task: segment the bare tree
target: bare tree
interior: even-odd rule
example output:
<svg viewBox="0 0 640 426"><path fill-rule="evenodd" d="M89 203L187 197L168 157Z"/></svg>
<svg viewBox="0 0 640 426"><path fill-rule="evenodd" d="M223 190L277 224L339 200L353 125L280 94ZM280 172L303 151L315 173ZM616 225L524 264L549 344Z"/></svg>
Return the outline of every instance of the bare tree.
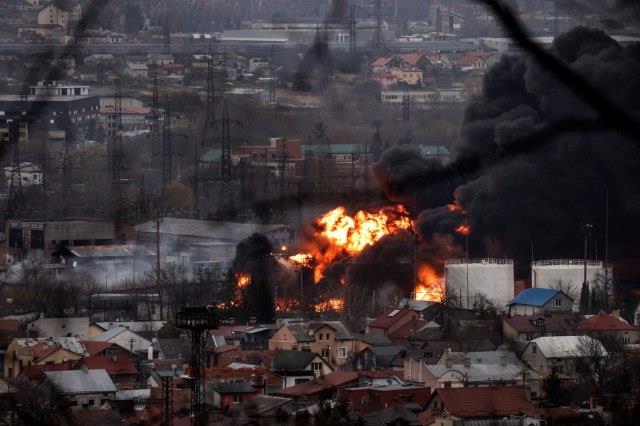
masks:
<svg viewBox="0 0 640 426"><path fill-rule="evenodd" d="M600 341L588 336L581 336L575 351L576 361L576 372L584 384L593 383L599 393L605 392L610 379L610 371L613 366L613 358L610 353L606 350Z"/></svg>

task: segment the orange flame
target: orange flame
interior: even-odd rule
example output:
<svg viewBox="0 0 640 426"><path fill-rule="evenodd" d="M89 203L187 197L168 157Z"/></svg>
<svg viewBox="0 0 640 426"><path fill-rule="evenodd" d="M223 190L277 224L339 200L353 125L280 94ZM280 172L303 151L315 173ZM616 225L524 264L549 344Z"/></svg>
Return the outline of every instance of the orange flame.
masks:
<svg viewBox="0 0 640 426"><path fill-rule="evenodd" d="M313 310L318 313L330 311L331 310L336 311L340 311L344 309L344 300L337 298L331 298L323 302L317 304L313 306Z"/></svg>
<svg viewBox="0 0 640 426"><path fill-rule="evenodd" d="M358 254L367 247L375 244L386 235L394 234L402 230L412 229L412 223L408 213L402 205L396 205L390 207L382 208L375 212L358 211L354 216L348 215L346 209L341 206L326 213L316 221L315 241L310 244L309 253L298 254L294 257L303 256L310 264L312 259L315 267L314 274L314 282L320 281L327 267L338 258L344 255L353 256Z"/></svg>
<svg viewBox="0 0 640 426"><path fill-rule="evenodd" d="M465 214L465 210L459 205L455 203L450 203L452 204L447 204L447 208L450 212L455 213L462 215Z"/></svg>
<svg viewBox="0 0 640 426"><path fill-rule="evenodd" d="M471 227L468 225L463 224L454 229L456 230L455 231L462 235L466 236L470 234L471 232Z"/></svg>
<svg viewBox="0 0 640 426"><path fill-rule="evenodd" d="M240 272L236 273L236 284L238 288L243 288L247 286L251 283L251 276L248 274L243 272Z"/></svg>
<svg viewBox="0 0 640 426"><path fill-rule="evenodd" d="M293 263L300 266L305 267L309 267L313 257L311 254L307 253L298 253L300 254L293 255L289 257L289 260Z"/></svg>
<svg viewBox="0 0 640 426"><path fill-rule="evenodd" d="M275 304L275 308L276 312L286 312L296 310L300 308L299 300L293 299L285 299L277 296Z"/></svg>
<svg viewBox="0 0 640 426"><path fill-rule="evenodd" d="M421 265L418 270L418 282L415 287L415 300L422 300L439 302L444 298L445 288L442 278L437 274L433 268L427 265Z"/></svg>

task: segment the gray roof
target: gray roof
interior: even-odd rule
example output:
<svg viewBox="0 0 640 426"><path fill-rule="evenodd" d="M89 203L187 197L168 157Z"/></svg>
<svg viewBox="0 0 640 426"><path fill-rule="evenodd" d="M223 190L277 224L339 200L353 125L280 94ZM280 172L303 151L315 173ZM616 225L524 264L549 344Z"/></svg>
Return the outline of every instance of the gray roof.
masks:
<svg viewBox="0 0 640 426"><path fill-rule="evenodd" d="M249 400L236 405L231 409L235 412L246 414L248 410L253 415L258 415L282 406L292 401L290 398L279 397L266 395L257 395Z"/></svg>
<svg viewBox="0 0 640 426"><path fill-rule="evenodd" d="M449 357L452 359L454 364L460 364L464 362L465 358L469 358L472 364L500 364L503 356L504 356L507 363L517 363L517 356L512 352L508 350L497 350L495 351L458 352L452 352L449 354L443 354L438 361L437 364L446 364L446 358Z"/></svg>
<svg viewBox="0 0 640 426"><path fill-rule="evenodd" d="M151 395L150 394L150 389L133 389L129 390L118 390L116 394L116 400L124 400L145 399L149 399Z"/></svg>
<svg viewBox="0 0 640 426"><path fill-rule="evenodd" d="M282 351L273 359L273 369L277 371L290 370L288 371L304 370L318 354L306 351L285 350L287 351Z"/></svg>
<svg viewBox="0 0 640 426"><path fill-rule="evenodd" d="M169 218L164 218L160 225L160 234L167 234L185 236L189 236L239 242L248 237L254 233L269 233L282 228L289 228L284 225L268 225L248 223L224 222L219 222L191 219ZM136 231L142 233L156 233L156 225L155 221L150 221L135 226Z"/></svg>
<svg viewBox="0 0 640 426"><path fill-rule="evenodd" d="M182 359L189 362L191 358L191 348L189 342L184 338L179 338L165 338L157 339L153 346L160 351L164 359Z"/></svg>
<svg viewBox="0 0 640 426"><path fill-rule="evenodd" d="M113 321L111 322L95 322L95 324L105 330L109 330L116 327L123 327L137 333L138 332L154 332L159 330L165 325L166 321Z"/></svg>
<svg viewBox="0 0 640 426"><path fill-rule="evenodd" d="M46 378L63 394L103 393L110 392L116 392L116 387L107 373L104 369L92 370L82 370L54 371L49 371L45 372Z"/></svg>
<svg viewBox="0 0 640 426"><path fill-rule="evenodd" d="M342 321L322 321L320 322L297 322L285 323L289 328L298 342L310 342L314 341L313 333L322 326L328 326L336 331L335 338L338 340L350 340L354 338L352 333Z"/></svg>
<svg viewBox="0 0 640 426"><path fill-rule="evenodd" d="M598 347L602 354L606 354L607 352L600 342L588 336L543 336L530 341L528 345L535 344L546 358L571 358L580 356L580 349L584 342L592 342Z"/></svg>
<svg viewBox="0 0 640 426"><path fill-rule="evenodd" d="M406 353L406 348L403 346L399 346L381 345L379 346L371 346L367 349L372 352L375 356L378 364L382 364L388 366L403 366L403 357Z"/></svg>
<svg viewBox="0 0 640 426"><path fill-rule="evenodd" d="M28 325L28 331L35 331L38 337L65 337L63 336L79 337L83 338L89 334L89 317L82 317L80 318L41 318L33 322Z"/></svg>
<svg viewBox="0 0 640 426"><path fill-rule="evenodd" d="M23 346L33 346L40 343L52 347L57 345L76 354L83 355L87 352L79 339L75 337L59 337L57 338L20 338L16 339L18 345Z"/></svg>
<svg viewBox="0 0 640 426"><path fill-rule="evenodd" d="M94 336L86 340L95 341L108 341L115 337L121 333L126 331L127 329L125 327L117 326L119 327L114 327L96 336Z"/></svg>
<svg viewBox="0 0 640 426"><path fill-rule="evenodd" d="M353 334L354 339L362 341L370 345L378 346L383 345L390 345L393 343L382 333L365 333L361 334Z"/></svg>
<svg viewBox="0 0 640 426"><path fill-rule="evenodd" d="M506 381L515 381L526 367L520 364L507 363L505 366L498 364L470 364L469 368L462 364L454 364L449 367L445 365L425 365L425 368L436 377L440 377L447 372L452 371L456 371L465 376L468 382Z"/></svg>

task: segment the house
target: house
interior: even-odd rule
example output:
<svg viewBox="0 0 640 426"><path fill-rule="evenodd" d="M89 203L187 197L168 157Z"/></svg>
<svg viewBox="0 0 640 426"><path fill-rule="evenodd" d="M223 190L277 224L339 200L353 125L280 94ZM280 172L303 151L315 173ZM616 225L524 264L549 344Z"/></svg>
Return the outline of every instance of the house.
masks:
<svg viewBox="0 0 640 426"><path fill-rule="evenodd" d="M148 78L148 68L146 64L140 64L128 62L125 67L123 73L126 76L135 79L144 79Z"/></svg>
<svg viewBox="0 0 640 426"><path fill-rule="evenodd" d="M276 392L279 395L291 398L297 401L302 400L309 400L336 399L342 390L348 387L358 386L361 384L370 384L373 379L389 379L398 380L393 371L388 370L380 371L334 371L324 376L283 389Z"/></svg>
<svg viewBox="0 0 640 426"><path fill-rule="evenodd" d="M473 386L474 387L513 386L524 383L533 395L540 395L541 378L538 373L516 359L515 355L506 350L488 351L461 353L445 352L437 364L427 364L422 361L415 362L411 357L404 361L404 379L422 383L432 389Z"/></svg>
<svg viewBox="0 0 640 426"><path fill-rule="evenodd" d="M354 359L353 363L355 370L363 370L367 371L371 370L388 369L402 369L404 366L404 359L407 355L407 349L405 346L385 345L373 346L373 345L364 349L357 354Z"/></svg>
<svg viewBox="0 0 640 426"><path fill-rule="evenodd" d="M543 373L551 372L553 368L558 372L574 377L576 370L576 362L582 359L587 359L591 354L592 350L596 351L601 357L607 354L606 350L601 342L590 337L582 335L583 336L551 336L539 337L528 342L520 353L520 358L539 373Z"/></svg>
<svg viewBox="0 0 640 426"><path fill-rule="evenodd" d="M397 77L398 83L402 83L409 86L421 86L423 79L423 71L415 67L405 67L392 70L391 73Z"/></svg>
<svg viewBox="0 0 640 426"><path fill-rule="evenodd" d="M499 387L481 388L468 387L460 388L442 388L434 390L426 405L426 410L420 414L420 419L423 425L481 424L520 425L539 424L535 420L540 418L540 413L533 403L527 399L525 389L521 387ZM534 420L532 424L527 419ZM512 423L507 421L513 419Z"/></svg>
<svg viewBox="0 0 640 426"><path fill-rule="evenodd" d="M167 54L149 53L151 54L147 54L147 63L151 65L161 66L163 65L174 64L175 62L173 55Z"/></svg>
<svg viewBox="0 0 640 426"><path fill-rule="evenodd" d="M257 395L247 401L241 402L231 407L231 414L237 424L273 424L277 418L280 418L283 413L290 415L293 411L293 403L291 399L282 397L267 395Z"/></svg>
<svg viewBox="0 0 640 426"><path fill-rule="evenodd" d="M426 57L422 52L414 52L401 55L401 66L409 68L417 68L422 71L426 69L429 65L429 61Z"/></svg>
<svg viewBox="0 0 640 426"><path fill-rule="evenodd" d="M380 84L382 89L388 89L392 86L398 83L398 77L394 73L387 71L381 71L371 75L371 80L375 81Z"/></svg>
<svg viewBox="0 0 640 426"><path fill-rule="evenodd" d="M40 9L37 14L37 24L40 26L55 25L61 27L66 30L69 24L69 12L66 11L55 5L55 1L45 6Z"/></svg>
<svg viewBox="0 0 640 426"><path fill-rule="evenodd" d="M244 349L267 349L269 342L276 330L274 325L268 324L266 325L261 325L253 326L243 331L239 331L237 334L239 338L239 345Z"/></svg>
<svg viewBox="0 0 640 426"><path fill-rule="evenodd" d="M254 397L258 395L259 391L245 381L233 381L229 382L222 382L211 384L212 400L212 405L219 409L225 410L229 409L232 405L250 400Z"/></svg>
<svg viewBox="0 0 640 426"><path fill-rule="evenodd" d="M19 169L20 183L23 187L40 186L43 184L43 178L44 174L42 168L38 165L26 161L20 163ZM3 168L5 185L8 189L10 186L14 171L14 166L7 166Z"/></svg>
<svg viewBox="0 0 640 426"><path fill-rule="evenodd" d="M124 327L119 326L111 329L101 334L92 337L86 340L95 341L108 342L115 343L134 352L147 353L148 349L151 345L151 341L146 339Z"/></svg>
<svg viewBox="0 0 640 426"><path fill-rule="evenodd" d="M374 74L389 71L391 66L393 62L393 58L389 57L381 57L377 59L372 63L372 71Z"/></svg>
<svg viewBox="0 0 640 426"><path fill-rule="evenodd" d="M381 333L388 337L393 343L398 344L403 343L411 336L427 324L416 311L408 307L404 307L399 309L389 308L369 323L366 328L366 333Z"/></svg>
<svg viewBox="0 0 640 426"><path fill-rule="evenodd" d="M470 51L465 53L462 57L455 61L456 66L464 70L479 70L484 71L499 61L499 57L495 53L478 51Z"/></svg>
<svg viewBox="0 0 640 426"><path fill-rule="evenodd" d="M342 321L326 321L322 322L293 323L283 323L270 339L268 346L269 350L289 350L308 351L317 353L332 366L340 366L345 365L355 349L355 341L351 332Z"/></svg>
<svg viewBox="0 0 640 426"><path fill-rule="evenodd" d="M145 338L150 339L155 336L156 332L160 330L166 323L166 321L156 320L152 320L148 321L107 321L93 322L90 326L90 336L96 336L117 327L123 327Z"/></svg>
<svg viewBox="0 0 640 426"><path fill-rule="evenodd" d="M58 371L51 371L45 372L46 380L50 382L59 392L69 400L72 409L86 408L99 408L108 401L115 399L117 389L108 374L104 369L93 370L83 369L78 370Z"/></svg>
<svg viewBox="0 0 640 426"><path fill-rule="evenodd" d="M75 366L75 369L101 370L105 370L118 389L133 389L138 375L138 370L129 356L117 356L119 355L105 356L100 355L96 356L90 356L82 358Z"/></svg>
<svg viewBox="0 0 640 426"><path fill-rule="evenodd" d="M620 343L625 345L636 344L640 343L640 327L630 324L616 313L609 314L602 312L595 315L588 316L579 323L576 328L578 332L587 334L598 339L606 345Z"/></svg>
<svg viewBox="0 0 640 426"><path fill-rule="evenodd" d="M59 364L68 361L74 361L79 359L86 354L85 349L80 340L74 337L59 337L55 338L15 338L9 345L6 350L4 360L4 378L15 378L20 372L23 367L32 365Z"/></svg>
<svg viewBox="0 0 640 426"><path fill-rule="evenodd" d="M72 317L70 318L40 318L35 321L28 324L27 328L28 336L31 337L76 337L82 339L89 336L89 317Z"/></svg>
<svg viewBox="0 0 640 426"><path fill-rule="evenodd" d="M378 379L370 379L364 378L360 381L359 386L347 387L341 390L340 395L340 399L348 404L348 407L353 411L359 413L366 413L381 410L388 408L395 408L400 407L406 404L416 404L420 407L424 407L431 393L430 389L420 384L417 385L406 382L394 376Z"/></svg>
<svg viewBox="0 0 640 426"><path fill-rule="evenodd" d="M86 351L86 356L132 356L131 352L127 349L113 342L92 341L82 340L81 342L84 347Z"/></svg>
<svg viewBox="0 0 640 426"><path fill-rule="evenodd" d="M513 299L506 304L510 315L526 315L537 314L543 312L572 312L573 300L561 290L546 288L529 288L523 290Z"/></svg>
<svg viewBox="0 0 640 426"><path fill-rule="evenodd" d="M360 415L354 416L356 424L364 426L394 426L398 425L409 426L421 426L418 414L422 409L421 405L410 403L399 407L389 408Z"/></svg>
<svg viewBox="0 0 640 426"><path fill-rule="evenodd" d="M579 314L546 312L533 315L504 317L502 321L503 334L505 339L510 340L529 341L542 336L551 336L569 335L574 334L577 325L581 318Z"/></svg>
<svg viewBox="0 0 640 426"><path fill-rule="evenodd" d="M272 370L282 377L283 384L283 388L285 388L329 374L334 369L319 354L307 351L288 350L284 350L279 352L273 360L272 365Z"/></svg>
<svg viewBox="0 0 640 426"><path fill-rule="evenodd" d="M153 341L153 347L154 359L171 360L178 364L189 363L191 359L191 347L188 341L182 337L176 338L158 338Z"/></svg>

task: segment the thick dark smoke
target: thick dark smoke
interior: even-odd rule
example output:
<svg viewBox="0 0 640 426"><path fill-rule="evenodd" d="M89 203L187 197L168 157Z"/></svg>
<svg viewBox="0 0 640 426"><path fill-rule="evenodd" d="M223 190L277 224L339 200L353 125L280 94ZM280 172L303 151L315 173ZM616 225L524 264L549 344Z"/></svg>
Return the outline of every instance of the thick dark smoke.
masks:
<svg viewBox="0 0 640 426"><path fill-rule="evenodd" d="M639 233L635 222L640 212L640 150L637 143L606 127L596 132L589 130L600 125L597 113L533 61L522 56L504 58L486 74L482 94L471 102L466 112L459 143L454 147L455 156L450 170L421 158L417 152L403 147L395 147L385 152L376 167L376 173L389 197L417 207L419 232L427 240L436 233L455 235L454 229L465 219L461 214L450 211L445 205L455 200L460 207L467 207L472 233L470 237L472 256L506 256L515 258L524 273L532 249L535 258L581 257L581 224L591 223L597 226L590 256L603 258L606 196L608 191L610 215L610 259L615 262L636 256L639 251L634 243ZM589 81L613 102L637 118L640 108L640 46L623 47L599 30L577 28L555 39L553 52ZM587 123L586 127L562 128L562 133L550 135L547 129L566 122ZM471 176L455 166L461 164L480 164ZM539 135L546 135L537 148L520 146L524 141L531 145ZM454 191L447 191L448 184L458 186ZM460 244L462 237L454 236Z"/></svg>

